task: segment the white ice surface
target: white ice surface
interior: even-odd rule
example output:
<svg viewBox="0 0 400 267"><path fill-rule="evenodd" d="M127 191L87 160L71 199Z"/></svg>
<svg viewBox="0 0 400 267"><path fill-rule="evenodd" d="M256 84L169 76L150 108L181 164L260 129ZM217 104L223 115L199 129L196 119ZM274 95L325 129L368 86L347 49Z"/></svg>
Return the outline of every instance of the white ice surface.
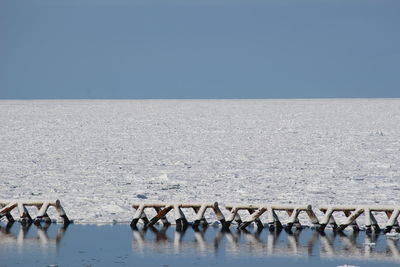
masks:
<svg viewBox="0 0 400 267"><path fill-rule="evenodd" d="M400 184L400 100L161 100L125 101L0 101L0 198L60 199L69 217L81 222L129 221L134 216L130 203L142 200L140 195L146 196L147 200L196 202L205 201L218 201L222 203L261 203L265 202L314 204L399 204Z"/></svg>

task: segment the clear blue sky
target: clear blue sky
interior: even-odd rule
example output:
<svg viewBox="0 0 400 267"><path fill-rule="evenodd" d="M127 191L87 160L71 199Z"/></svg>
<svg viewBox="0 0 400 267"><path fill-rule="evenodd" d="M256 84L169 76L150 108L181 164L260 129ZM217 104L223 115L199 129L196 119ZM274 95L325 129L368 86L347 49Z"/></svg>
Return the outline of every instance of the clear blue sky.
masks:
<svg viewBox="0 0 400 267"><path fill-rule="evenodd" d="M145 0L139 1L111 0L0 0L0 99L83 98L292 98L359 97L400 97L400 0L375 0L283 0L279 1L233 0Z"/></svg>

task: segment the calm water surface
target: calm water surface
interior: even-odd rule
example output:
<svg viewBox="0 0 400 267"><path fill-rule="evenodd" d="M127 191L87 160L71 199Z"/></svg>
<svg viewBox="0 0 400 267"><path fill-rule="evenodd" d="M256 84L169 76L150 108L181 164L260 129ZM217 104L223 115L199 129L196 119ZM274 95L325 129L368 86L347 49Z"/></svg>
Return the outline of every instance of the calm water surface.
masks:
<svg viewBox="0 0 400 267"><path fill-rule="evenodd" d="M307 228L301 231L287 232L270 232L266 229L260 232L251 229L247 231L239 231L234 228L227 232L218 228L210 227L198 231L188 228L182 232L177 231L174 227L165 228L159 227L145 230L141 229L132 230L129 226L124 224L110 225L86 225L72 224L65 229L60 225L23 227L18 223L11 225L0 224L0 266L140 266L186 266L191 265L206 266L241 266L245 264L253 266L269 265L276 266L336 266L345 264L359 266L400 266L400 239L388 238L381 234L368 235L364 232L354 233L350 231L342 234L336 234L331 231L326 231L324 235Z"/></svg>

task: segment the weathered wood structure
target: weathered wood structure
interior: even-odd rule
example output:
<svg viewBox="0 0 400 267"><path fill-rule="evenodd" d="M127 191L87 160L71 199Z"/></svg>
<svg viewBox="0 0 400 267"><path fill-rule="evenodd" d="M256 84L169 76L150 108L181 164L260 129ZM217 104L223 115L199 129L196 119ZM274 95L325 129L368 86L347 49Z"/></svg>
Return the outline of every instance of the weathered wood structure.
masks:
<svg viewBox="0 0 400 267"><path fill-rule="evenodd" d="M285 225L285 229L291 229L293 225L297 228L301 228L300 222L298 218L300 212L305 212L308 216L312 225L319 227L319 222L317 217L312 209L311 205L292 205L272 204L268 205L227 205L226 208L231 211L226 220L229 225L234 219L238 224L238 229L244 229L253 222L255 222L257 226L262 228L264 226L259 217L266 212L268 217L267 222L270 229L283 227L282 223L276 212L277 211L284 211L288 213L289 218ZM242 222L238 212L240 210L247 210L250 214Z"/></svg>
<svg viewBox="0 0 400 267"><path fill-rule="evenodd" d="M47 212L49 207L54 207L59 215L62 219L64 224L68 224L71 222L67 216L59 200L0 200L0 219L6 217L9 222L13 222L15 220L11 213L17 207L19 214L19 221L23 224L28 224L33 222L38 225L41 221L51 223L51 220ZM27 206L31 206L36 207L38 211L36 216L32 217L28 211Z"/></svg>
<svg viewBox="0 0 400 267"><path fill-rule="evenodd" d="M378 223L373 214L373 212L377 213L381 212L385 213L388 219L384 227L384 232L390 232L393 228L397 231L400 231L398 220L400 212L400 206L366 206L368 205L357 206L321 206L319 209L324 213L324 217L320 220L320 229L323 230L329 223L336 231L343 231L346 227L351 226L353 230L358 231L359 227L356 220L360 215L364 214L366 231L370 231L374 230L379 232L381 229ZM339 212L343 212L347 219L343 222L338 224L334 218L333 214Z"/></svg>
<svg viewBox="0 0 400 267"><path fill-rule="evenodd" d="M195 229L201 224L208 225L204 215L207 209L211 209L223 228L228 228L234 221L238 226L238 228L243 230L253 223L260 229L267 226L271 230L284 228L290 231L292 227L302 228L299 218L300 213L305 213L309 225L314 227L318 230L323 231L328 224L336 231L342 231L349 226L355 231L359 230L356 219L363 214L365 219L365 227L367 231L380 231L382 227L384 232L389 232L393 229L400 233L398 218L400 214L400 206L370 206L366 205L360 206L320 206L319 211L323 213L323 218L318 218L311 205L264 204L248 205L239 204L237 205L225 205L226 215L223 214L217 202L212 203L137 203L132 206L136 211L130 226L135 227L140 219L146 227L151 227L160 220L165 226L170 224L166 216L171 210L174 210L175 220L178 229L189 224L188 220L183 211L185 209L192 209L196 212L194 220L191 223ZM388 219L381 228L374 214L383 212ZM145 209L155 209L156 215L150 219L146 216ZM341 212L346 216L339 222L333 215ZM265 212L267 215L266 225L261 221L261 217ZM246 217L241 218L239 211L245 211L249 213ZM279 218L279 212L283 212L287 213L286 219Z"/></svg>
<svg viewBox="0 0 400 267"><path fill-rule="evenodd" d="M134 228L140 219L146 227L151 227L160 220L161 220L164 225L168 225L169 222L166 216L171 210L174 210L174 216L177 228L185 227L188 223L187 219L184 213L183 214L183 209L192 209L195 211L196 215L195 219L192 223L194 227L198 227L200 223L207 224L207 222L204 216L207 209L211 209L214 213L217 220L221 222L222 225L225 225L225 218L219 207L217 202L213 203L174 203L170 204L156 203L145 203L133 204L132 206L136 211L133 219L131 222L131 226ZM153 209L156 211L156 215L149 220L145 212L145 209Z"/></svg>

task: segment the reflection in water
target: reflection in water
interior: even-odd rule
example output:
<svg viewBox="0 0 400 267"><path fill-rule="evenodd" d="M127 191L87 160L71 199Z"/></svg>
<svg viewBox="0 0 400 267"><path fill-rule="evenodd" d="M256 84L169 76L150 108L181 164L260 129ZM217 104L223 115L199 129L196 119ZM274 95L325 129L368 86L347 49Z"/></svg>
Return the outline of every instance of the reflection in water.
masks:
<svg viewBox="0 0 400 267"><path fill-rule="evenodd" d="M177 253L192 251L203 254L216 253L236 254L238 255L249 254L259 256L265 256L269 255L278 256L306 256L337 257L380 260L389 260L400 261L400 257L399 240L385 237L385 235L376 233L356 232L347 232L337 233L333 231L329 232L323 233L307 228L294 231L260 231L252 232L245 230L225 230L217 229L212 227L193 230L189 228L182 231L175 231L175 228L164 227L160 229L153 227L141 229L133 228L133 240L132 244L134 251L145 253L150 249L168 253L172 252Z"/></svg>
<svg viewBox="0 0 400 267"><path fill-rule="evenodd" d="M49 229L52 223L46 223L34 225L33 223L23 225L23 224L11 222L5 225L0 224L0 245L9 244L17 244L21 246L32 245L54 246L57 247L61 240L64 235L68 225L63 225L59 227L57 232L56 232L55 236L49 236ZM30 229L35 228L34 231Z"/></svg>
<svg viewBox="0 0 400 267"><path fill-rule="evenodd" d="M110 225L106 226L92 225L71 225L66 235L66 228L59 224L23 225L18 223L5 225L0 223L0 257L5 265L13 265L29 266L29 262L33 260L47 264L57 263L61 266L65 265L76 266L85 263L92 263L93 259L98 263L103 261L103 266L109 266L109 260L120 261L122 257L126 263L136 263L139 259L143 261L143 266L147 263L165 263L165 259L192 257L189 261L200 258L199 262L206 264L216 262L211 259L229 258L242 259L263 258L263 262L269 256L302 257L303 266L308 266L308 261L323 258L330 258L329 261L339 258L346 259L378 261L378 266L381 261L393 261L393 265L400 263L400 239L389 238L382 234L350 231L342 233L336 233L332 231L320 233L309 228L299 229L292 232L280 231L269 231L265 229L261 231L229 229L224 231L219 228L209 227L196 229L188 228L178 231L173 227L138 229L130 229L128 225ZM287 262L286 258L282 258L282 264ZM160 260L153 259L161 256Z"/></svg>

